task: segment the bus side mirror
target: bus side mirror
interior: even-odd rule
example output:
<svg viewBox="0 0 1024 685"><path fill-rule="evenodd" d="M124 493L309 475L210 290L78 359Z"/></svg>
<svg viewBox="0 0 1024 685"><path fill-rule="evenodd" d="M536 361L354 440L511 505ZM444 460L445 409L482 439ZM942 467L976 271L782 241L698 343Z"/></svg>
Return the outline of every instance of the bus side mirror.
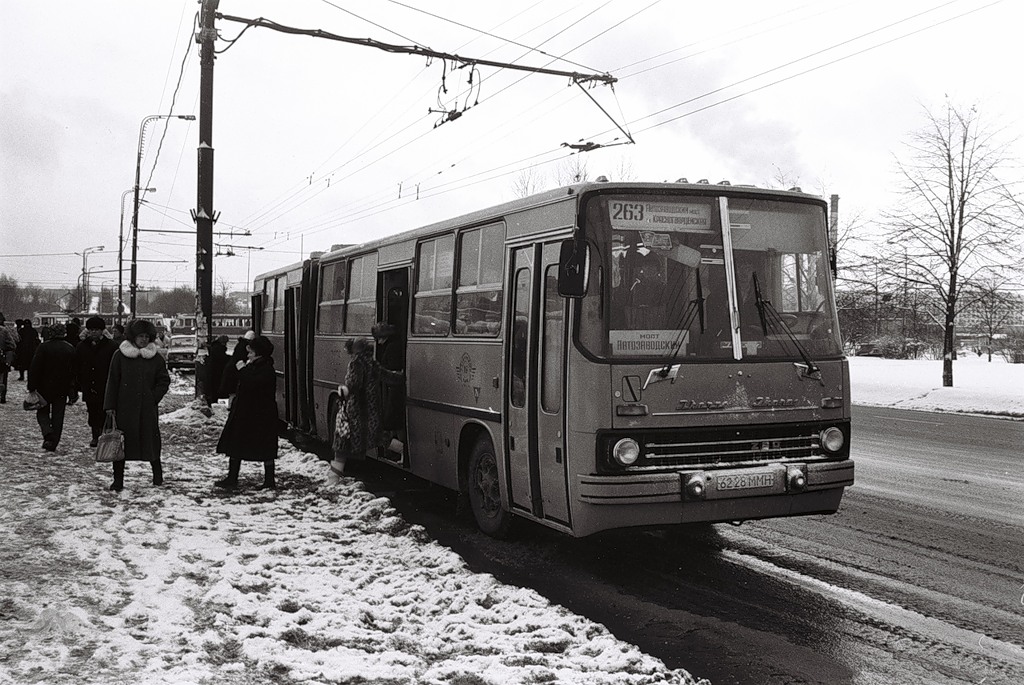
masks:
<svg viewBox="0 0 1024 685"><path fill-rule="evenodd" d="M562 242L560 248L558 283L558 294L563 297L572 298L583 298L587 293L589 270L589 246L584 238L568 239Z"/></svg>

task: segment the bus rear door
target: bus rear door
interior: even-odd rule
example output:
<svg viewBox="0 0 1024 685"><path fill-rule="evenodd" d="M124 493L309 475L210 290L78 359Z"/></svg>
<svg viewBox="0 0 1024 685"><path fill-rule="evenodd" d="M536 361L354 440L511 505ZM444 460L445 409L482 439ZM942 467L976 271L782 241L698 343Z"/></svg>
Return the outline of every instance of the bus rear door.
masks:
<svg viewBox="0 0 1024 685"><path fill-rule="evenodd" d="M303 430L307 429L300 419L300 413L299 409L302 396L300 389L300 347L299 343L301 332L301 286L293 286L285 289L284 314L284 378L283 399L285 403L285 420L294 427Z"/></svg>
<svg viewBox="0 0 1024 685"><path fill-rule="evenodd" d="M564 388L565 302L557 293L558 242L513 249L511 257L511 281L512 305L510 313L507 384L508 423L506 449L512 508L562 524L569 525L564 424Z"/></svg>

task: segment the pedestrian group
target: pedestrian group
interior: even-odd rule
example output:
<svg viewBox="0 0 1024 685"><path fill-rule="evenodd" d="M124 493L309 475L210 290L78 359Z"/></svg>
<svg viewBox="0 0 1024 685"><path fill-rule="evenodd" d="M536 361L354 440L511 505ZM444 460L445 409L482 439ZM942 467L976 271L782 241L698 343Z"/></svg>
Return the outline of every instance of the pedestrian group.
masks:
<svg viewBox="0 0 1024 685"><path fill-rule="evenodd" d="M123 458L113 461L112 491L123 491L127 462L149 462L155 487L164 484L158 405L169 390L171 378L163 356L158 351L158 333L152 322L136 318L123 328L119 323L108 329L105 320L97 315L87 319L82 332L79 319L42 327L37 331L29 320L18 320L12 331L0 313L0 404L7 401L9 373L13 368L26 383L25 409L33 409L43 438L42 449L53 453L61 441L67 406L83 399L91 432L90 447L96 448L104 431L120 430L123 437ZM262 462L264 478L258 489L276 489L275 466L279 425L272 341L250 330L236 341L232 355L227 354L228 337L222 335L209 343L205 375L207 403L228 403L228 415L215 451L228 457L228 475L214 483L215 488L237 490L242 462ZM378 363L368 338L346 340L349 357L344 383L338 388L339 403L332 441L333 454L332 471L339 477L351 459L364 457L370 449L394 459L401 458L404 448L401 429L404 404L404 352L396 341L394 326L381 321L372 330L381 359Z"/></svg>

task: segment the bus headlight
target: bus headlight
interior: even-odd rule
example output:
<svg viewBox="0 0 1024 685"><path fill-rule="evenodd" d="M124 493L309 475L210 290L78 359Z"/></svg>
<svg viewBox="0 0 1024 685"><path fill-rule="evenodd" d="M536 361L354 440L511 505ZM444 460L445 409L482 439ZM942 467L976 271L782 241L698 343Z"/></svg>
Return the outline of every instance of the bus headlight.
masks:
<svg viewBox="0 0 1024 685"><path fill-rule="evenodd" d="M635 463L638 459L640 455L640 449L638 444L633 438L624 438L617 441L612 450L612 456L617 463L623 466L629 466Z"/></svg>
<svg viewBox="0 0 1024 685"><path fill-rule="evenodd" d="M821 447L827 452L832 453L838 453L843 447L845 443L845 438L842 430L837 427L833 426L822 430L819 437Z"/></svg>

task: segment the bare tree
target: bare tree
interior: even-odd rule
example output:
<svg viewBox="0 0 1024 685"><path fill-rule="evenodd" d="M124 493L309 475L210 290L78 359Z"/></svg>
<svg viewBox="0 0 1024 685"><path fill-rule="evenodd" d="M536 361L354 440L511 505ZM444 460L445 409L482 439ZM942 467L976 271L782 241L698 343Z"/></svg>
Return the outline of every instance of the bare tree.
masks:
<svg viewBox="0 0 1024 685"><path fill-rule="evenodd" d="M992 359L992 349L995 336L1003 331L1012 318L1013 309L1017 304L1005 288L1005 283L990 281L979 285L976 290L972 291L969 298L973 303L971 310L977 317L978 325L986 337L986 346L989 363Z"/></svg>
<svg viewBox="0 0 1024 685"><path fill-rule="evenodd" d="M234 314L236 309L234 300L230 298L231 286L231 282L222 277L217 279L216 290L213 299L213 310L217 313Z"/></svg>
<svg viewBox="0 0 1024 685"><path fill-rule="evenodd" d="M515 196L519 198L524 198L537 192L543 187L543 180L542 176L535 167L531 166L524 169L520 172L513 182L512 190Z"/></svg>
<svg viewBox="0 0 1024 685"><path fill-rule="evenodd" d="M909 138L906 158L897 158L897 169L902 182L900 206L886 215L884 237L893 254L906 252L906 263L890 259L886 264L888 275L914 286L931 289L941 304L943 329L943 387L953 387L954 331L962 292L987 278L1020 266L1022 207L1000 175L1008 170L1007 141L1001 140L1001 132L985 123L976 107L963 108L946 101L944 108L937 113L926 110L926 125Z"/></svg>
<svg viewBox="0 0 1024 685"><path fill-rule="evenodd" d="M800 186L800 179L799 175L794 174L773 163L774 171L772 177L764 185L769 188L775 188L788 189Z"/></svg>
<svg viewBox="0 0 1024 685"><path fill-rule="evenodd" d="M570 156L562 160L558 165L555 171L555 178L557 186L565 186L589 180L589 175L586 158L582 155L578 153Z"/></svg>
<svg viewBox="0 0 1024 685"><path fill-rule="evenodd" d="M628 182L637 180L637 175L635 171L632 159L621 155L611 176L612 180L623 182Z"/></svg>

